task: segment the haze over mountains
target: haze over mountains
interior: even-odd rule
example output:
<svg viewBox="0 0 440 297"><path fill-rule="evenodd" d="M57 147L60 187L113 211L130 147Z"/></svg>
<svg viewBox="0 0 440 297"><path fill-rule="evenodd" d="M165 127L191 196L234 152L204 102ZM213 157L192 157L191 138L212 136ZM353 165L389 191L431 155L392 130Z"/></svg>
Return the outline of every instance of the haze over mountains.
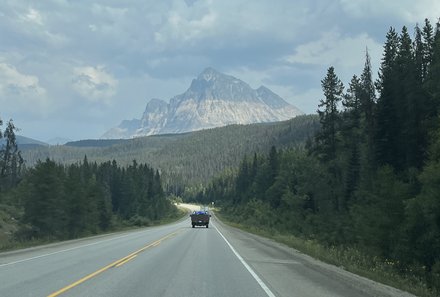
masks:
<svg viewBox="0 0 440 297"><path fill-rule="evenodd" d="M106 139L129 138L160 134L171 134L188 132L224 126L232 124L245 124L282 121L290 119L302 113L299 109L291 105L279 96L266 87L262 86L257 89L253 89L246 83L232 76L223 74L211 68L206 68L197 78L193 80L188 90L182 94L171 98L169 103L159 99L151 99L148 103L144 113L141 119L125 120L121 122L119 126L113 128L106 132L101 138Z"/></svg>

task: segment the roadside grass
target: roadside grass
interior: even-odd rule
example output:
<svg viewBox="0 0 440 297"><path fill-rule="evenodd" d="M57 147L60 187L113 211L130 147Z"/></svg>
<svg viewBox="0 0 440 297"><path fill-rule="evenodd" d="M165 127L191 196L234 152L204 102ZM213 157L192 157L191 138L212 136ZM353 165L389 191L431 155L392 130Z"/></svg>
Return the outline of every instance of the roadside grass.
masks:
<svg viewBox="0 0 440 297"><path fill-rule="evenodd" d="M135 218L130 221L123 221L115 220L112 228L106 231L93 234L85 234L79 237L67 239L52 238L50 237L27 240L18 240L14 238L12 231L5 231L5 225L4 221L11 215L2 211L0 206L0 252L3 252L22 249L60 242L67 240L74 240L81 239L93 236L105 235L108 234L139 229L147 227L163 225L171 223L183 219L189 211L178 208L175 214L167 216L155 221L144 220L137 218ZM19 227L17 225L9 226L8 230L12 230L17 231Z"/></svg>
<svg viewBox="0 0 440 297"><path fill-rule="evenodd" d="M337 266L345 270L383 284L400 289L421 297L439 297L440 292L434 292L428 288L425 281L416 275L414 270L409 270L405 276L399 273L396 267L396 264L391 261L369 256L354 248L348 247L327 247L314 240L303 239L289 234L283 234L271 228L257 227L250 225L234 222L220 212L216 212L216 216L224 223L230 226L258 235L265 237L284 244L323 262Z"/></svg>

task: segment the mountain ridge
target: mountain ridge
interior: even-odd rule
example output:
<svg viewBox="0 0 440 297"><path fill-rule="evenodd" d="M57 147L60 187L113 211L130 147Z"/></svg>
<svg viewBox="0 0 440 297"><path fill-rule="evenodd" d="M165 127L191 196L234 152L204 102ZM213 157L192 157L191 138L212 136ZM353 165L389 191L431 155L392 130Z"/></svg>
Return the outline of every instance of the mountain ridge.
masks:
<svg viewBox="0 0 440 297"><path fill-rule="evenodd" d="M303 113L298 109L287 102L265 86L261 86L257 89L253 89L245 82L230 75L221 73L209 66L191 82L190 86L184 93L172 97L168 103L161 99L153 98L148 102L141 119L125 120L117 127L112 128L102 135L101 139L132 138L151 135L182 133L225 126L233 124L245 124L271 122L276 122L290 119Z"/></svg>

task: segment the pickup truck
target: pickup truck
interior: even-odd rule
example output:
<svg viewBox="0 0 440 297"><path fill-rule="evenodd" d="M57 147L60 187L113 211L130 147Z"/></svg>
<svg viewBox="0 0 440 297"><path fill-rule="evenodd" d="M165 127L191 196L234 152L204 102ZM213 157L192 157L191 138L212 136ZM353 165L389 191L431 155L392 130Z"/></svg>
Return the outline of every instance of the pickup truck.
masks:
<svg viewBox="0 0 440 297"><path fill-rule="evenodd" d="M209 221L211 216L208 211L203 211L205 210L201 211L195 211L190 215L191 219L192 228L195 228L195 226L206 226L207 229L209 225Z"/></svg>

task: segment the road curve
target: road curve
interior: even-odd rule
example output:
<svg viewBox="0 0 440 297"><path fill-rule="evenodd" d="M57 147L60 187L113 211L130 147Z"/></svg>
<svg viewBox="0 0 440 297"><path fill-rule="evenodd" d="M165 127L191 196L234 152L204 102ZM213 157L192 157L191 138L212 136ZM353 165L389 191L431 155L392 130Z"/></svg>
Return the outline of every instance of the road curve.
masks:
<svg viewBox="0 0 440 297"><path fill-rule="evenodd" d="M10 297L41 296L157 296L170 297L201 296L226 297L230 296L259 297L285 296L293 297L348 296L413 296L407 293L362 278L330 265L324 264L285 246L266 239L223 225L213 217L209 228L191 228L189 218L168 225L71 241L34 248L0 254L0 296Z"/></svg>

